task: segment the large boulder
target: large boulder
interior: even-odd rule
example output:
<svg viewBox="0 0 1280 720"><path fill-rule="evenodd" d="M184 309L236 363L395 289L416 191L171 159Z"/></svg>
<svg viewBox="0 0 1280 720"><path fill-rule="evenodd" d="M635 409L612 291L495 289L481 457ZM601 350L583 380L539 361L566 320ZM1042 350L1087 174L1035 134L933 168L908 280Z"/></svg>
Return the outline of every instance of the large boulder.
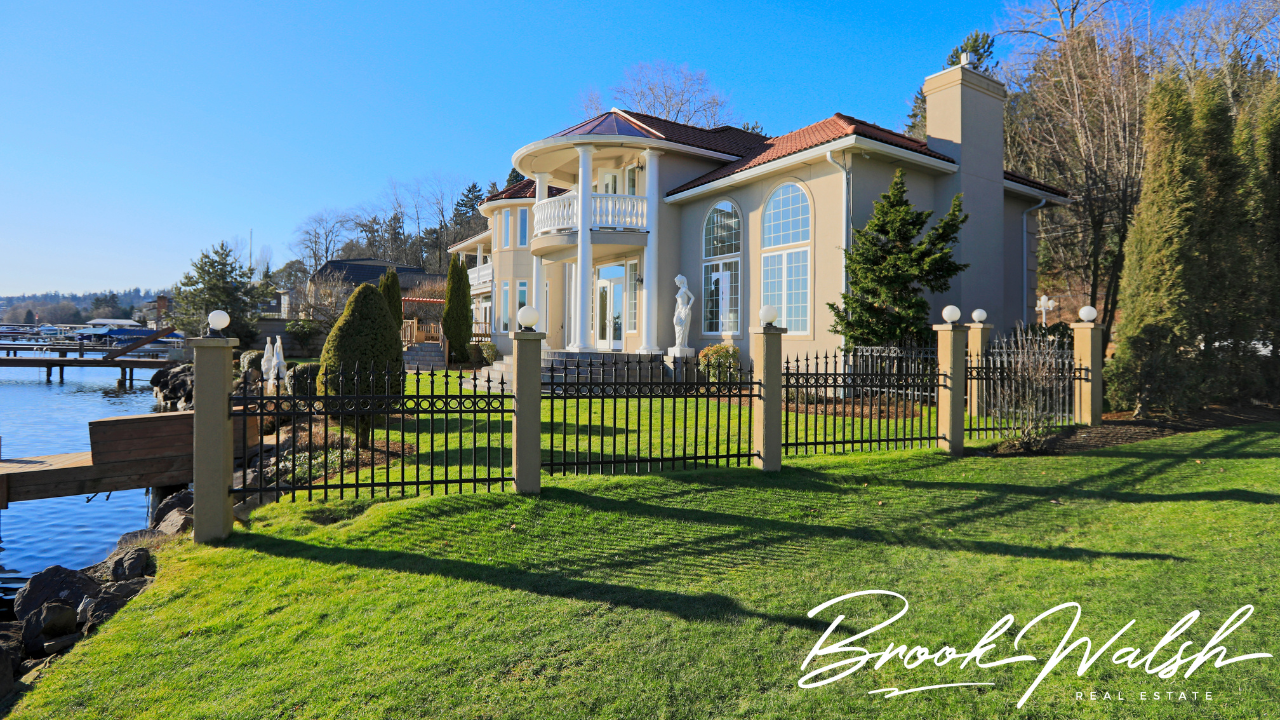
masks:
<svg viewBox="0 0 1280 720"><path fill-rule="evenodd" d="M165 498L159 503L153 516L152 529L156 529L164 518L175 509L181 509L190 512L193 506L194 497L191 489L184 489Z"/></svg>
<svg viewBox="0 0 1280 720"><path fill-rule="evenodd" d="M37 658L46 655L45 643L75 633L77 622L77 607L61 600L54 600L45 604L37 611L30 613L24 621L22 640L23 649L28 656Z"/></svg>
<svg viewBox="0 0 1280 720"><path fill-rule="evenodd" d="M186 406L191 404L194 386L193 365L185 364L162 369L154 374L151 381L157 399L167 403L172 403L178 406Z"/></svg>
<svg viewBox="0 0 1280 720"><path fill-rule="evenodd" d="M55 565L37 573L16 593L14 601L14 612L18 619L23 621L32 613L51 600L62 600L75 608L85 596L97 596L101 589L100 585L90 576L82 572Z"/></svg>
<svg viewBox="0 0 1280 720"><path fill-rule="evenodd" d="M101 594L96 598L91 600L91 604L87 609L87 616L83 630L86 635L94 628L107 620L127 604L130 600L149 586L152 580L144 577L125 581L105 584L102 588Z"/></svg>
<svg viewBox="0 0 1280 720"><path fill-rule="evenodd" d="M193 520L192 515L179 508L175 508L167 514L157 527L157 531L165 535L177 535L186 533L190 531L193 525Z"/></svg>
<svg viewBox="0 0 1280 720"><path fill-rule="evenodd" d="M103 561L81 571L100 583L104 583L127 580L154 574L154 564L150 551L144 547L127 547L113 552Z"/></svg>
<svg viewBox="0 0 1280 720"><path fill-rule="evenodd" d="M5 622L0 624L0 650L10 662L12 675L18 673L24 656L22 636L25 623L21 622Z"/></svg>

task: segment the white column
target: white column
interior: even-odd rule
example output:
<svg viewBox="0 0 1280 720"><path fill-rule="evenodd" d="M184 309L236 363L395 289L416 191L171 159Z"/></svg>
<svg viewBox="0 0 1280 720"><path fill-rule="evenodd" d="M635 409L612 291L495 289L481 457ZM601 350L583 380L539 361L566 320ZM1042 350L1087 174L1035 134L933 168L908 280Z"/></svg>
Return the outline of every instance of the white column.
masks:
<svg viewBox="0 0 1280 720"><path fill-rule="evenodd" d="M531 304L540 316L535 328L536 332L545 333L548 326L550 308L544 307L545 268L540 257L532 256L533 271L532 292ZM548 195L548 182L550 178L550 173L535 173L535 205L529 220L531 224L530 231L532 231L532 224L536 222L537 204L547 199ZM547 343L543 337L543 344Z"/></svg>
<svg viewBox="0 0 1280 720"><path fill-rule="evenodd" d="M576 312L574 333L568 349L574 351L584 351L592 348L593 344L590 340L590 303L592 298L591 279L592 256L591 239L591 213L592 175L591 158L596 150L592 145L576 145L579 156L578 185L578 241L577 253Z"/></svg>
<svg viewBox="0 0 1280 720"><path fill-rule="evenodd" d="M662 353L656 341L657 323L657 302L659 290L658 261L658 220L660 200L659 192L658 173L660 151L649 149L643 152L646 190L646 219L647 241L644 256L643 289L644 297L644 309L642 321L642 344L638 352L643 353Z"/></svg>

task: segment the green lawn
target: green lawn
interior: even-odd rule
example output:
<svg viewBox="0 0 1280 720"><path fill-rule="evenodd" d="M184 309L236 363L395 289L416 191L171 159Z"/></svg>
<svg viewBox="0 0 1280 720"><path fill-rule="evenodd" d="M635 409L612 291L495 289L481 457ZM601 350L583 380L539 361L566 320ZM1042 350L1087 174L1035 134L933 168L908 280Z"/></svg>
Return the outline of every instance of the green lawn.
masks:
<svg viewBox="0 0 1280 720"><path fill-rule="evenodd" d="M286 503L259 509L254 525L218 547L178 542L161 553L157 583L52 668L14 711L13 718L130 717L163 718L1064 718L1275 718L1280 678L1277 659L1251 660L1165 680L1111 662L1112 653L1128 644L1148 650L1181 616L1198 609L1204 616L1183 635L1194 653L1236 608L1252 603L1257 611L1224 642L1229 655L1280 651L1277 554L1280 534L1280 423L1190 434L1066 457L952 459L934 450L793 458L779 475L737 469L654 476L556 478L539 497L481 493L358 503ZM809 608L846 593L873 589L898 592L912 603L908 614L864 643L877 652L888 642L967 651L1007 612L1016 622L984 660L1029 653L1042 660L990 668L924 665L907 671L899 659L813 690L797 688L801 664L835 613L806 618ZM1058 615L1030 631L1016 652L1010 637L1038 614L1068 600L1084 605L1079 634L1103 642L1132 619L1135 625L1081 678L1078 650L1045 679L1020 711L1015 706L1066 629L1069 619ZM848 617L829 643L890 617L900 606L888 598L869 598L840 605ZM947 688L887 698L868 691L958 682L993 682L992 686ZM1141 701L1138 694L1171 691L1201 694L1198 701ZM1121 693L1126 701L1088 701L1089 691Z"/></svg>

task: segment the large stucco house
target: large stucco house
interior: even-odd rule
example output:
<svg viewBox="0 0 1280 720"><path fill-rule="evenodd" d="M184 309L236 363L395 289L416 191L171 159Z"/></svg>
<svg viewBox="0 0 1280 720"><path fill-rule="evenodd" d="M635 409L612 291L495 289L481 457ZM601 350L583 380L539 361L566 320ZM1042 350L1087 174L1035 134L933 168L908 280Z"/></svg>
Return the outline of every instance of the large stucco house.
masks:
<svg viewBox="0 0 1280 720"><path fill-rule="evenodd" d="M527 303L538 309L548 349L665 353L675 340L676 277L682 274L695 298L689 345L695 349L728 340L747 352L762 304L778 307L786 355L829 351L839 346L827 303L837 301L844 282L843 255L851 225L863 225L899 167L905 171L910 201L940 217L958 192L969 215L956 254L969 267L946 294L931 299L936 310L947 304L987 311L988 321L1003 330L1030 318L1036 286L1036 208L1068 201L1062 191L1003 169L1003 87L997 80L961 65L926 78L927 138L925 142L840 114L770 139L735 127L697 128L618 108L516 150L512 165L529 179L488 198L480 208L489 221L489 230L450 249L473 256L472 283L477 321L492 322L495 340L506 353L517 310Z"/></svg>

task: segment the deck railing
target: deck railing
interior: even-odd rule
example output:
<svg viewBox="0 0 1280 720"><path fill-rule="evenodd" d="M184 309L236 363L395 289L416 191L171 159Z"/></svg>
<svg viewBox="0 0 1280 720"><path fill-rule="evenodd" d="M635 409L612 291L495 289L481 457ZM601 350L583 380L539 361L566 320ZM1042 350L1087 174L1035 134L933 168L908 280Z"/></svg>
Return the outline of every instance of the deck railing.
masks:
<svg viewBox="0 0 1280 720"><path fill-rule="evenodd" d="M645 230L647 226L647 199L642 196L592 193L590 197L591 208L591 227L619 230ZM539 202L534 207L534 225L535 235L576 230L578 225L578 195L574 191L560 196Z"/></svg>

